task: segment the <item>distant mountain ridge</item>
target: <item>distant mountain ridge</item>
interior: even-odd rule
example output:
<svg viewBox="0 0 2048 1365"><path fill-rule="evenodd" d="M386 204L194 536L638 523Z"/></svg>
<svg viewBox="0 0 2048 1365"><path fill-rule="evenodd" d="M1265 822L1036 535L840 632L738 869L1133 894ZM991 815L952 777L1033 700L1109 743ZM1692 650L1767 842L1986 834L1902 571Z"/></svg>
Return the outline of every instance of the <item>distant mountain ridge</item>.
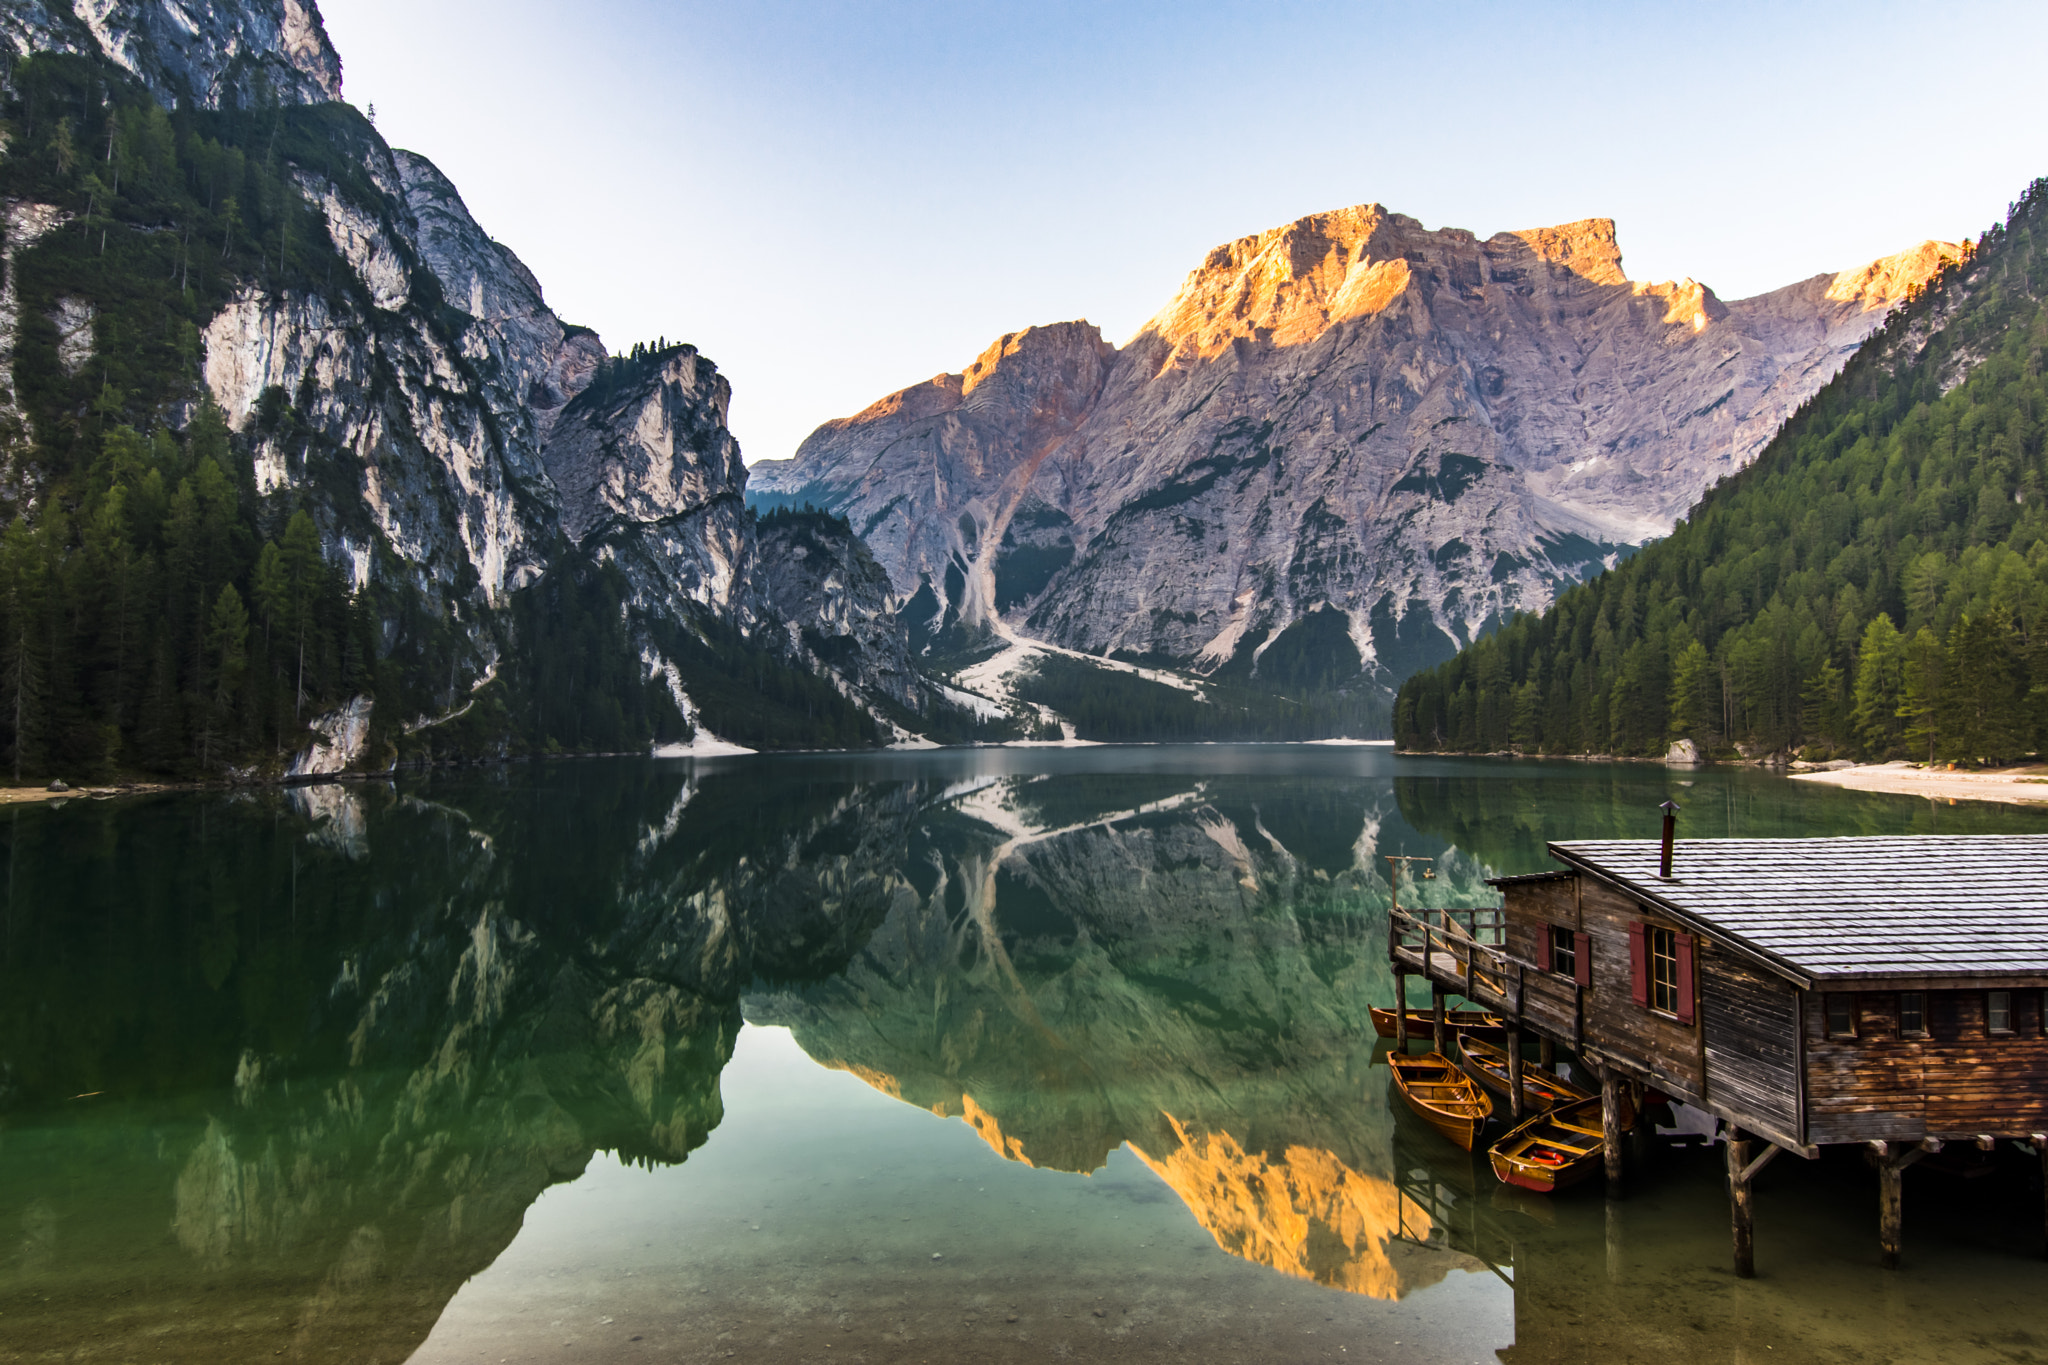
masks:
<svg viewBox="0 0 2048 1365"><path fill-rule="evenodd" d="M1394 715L1397 742L1412 749L1659 755L1681 740L1699 757L1899 759L2005 763L2048 749L2048 333L2048 180L2036 181L1967 255L1935 276L1789 421L1751 467L1708 493L1669 539L1403 685Z"/></svg>
<svg viewBox="0 0 2048 1365"><path fill-rule="evenodd" d="M1120 351L1082 321L1006 334L962 374L940 376L817 429L790 461L757 461L748 486L756 504L811 503L846 515L906 598L915 641L1004 618L1022 632L1068 648L1246 674L1289 628L1338 639L1310 619L1327 608L1343 614L1338 664L1387 686L1658 536L1711 484L1746 465L1782 422L1908 294L1958 251L1933 241L1874 263L1729 303L1696 282L1631 283L1609 219L1479 239L1367 205L1312 216L1215 248L1165 307Z"/></svg>

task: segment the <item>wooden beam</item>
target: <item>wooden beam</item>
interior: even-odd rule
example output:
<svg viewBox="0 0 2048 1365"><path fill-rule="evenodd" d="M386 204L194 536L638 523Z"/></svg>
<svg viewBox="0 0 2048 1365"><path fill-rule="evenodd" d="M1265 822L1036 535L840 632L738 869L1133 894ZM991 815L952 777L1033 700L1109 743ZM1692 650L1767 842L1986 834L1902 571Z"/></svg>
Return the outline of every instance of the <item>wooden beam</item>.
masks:
<svg viewBox="0 0 2048 1365"><path fill-rule="evenodd" d="M2031 1144L2040 1155L2043 1180L2044 1200L2044 1232L2048 1232L2048 1133L2035 1133L2030 1136ZM2048 1248L2048 1243L2044 1243L2044 1248Z"/></svg>
<svg viewBox="0 0 2048 1365"><path fill-rule="evenodd" d="M1766 1144L1762 1152L1741 1171L1741 1179L1747 1183L1785 1149L1773 1144Z"/></svg>
<svg viewBox="0 0 2048 1365"><path fill-rule="evenodd" d="M1433 1036L1434 1050L1445 1057L1449 1057L1447 1032L1446 997L1441 984L1432 979L1433 1015Z"/></svg>
<svg viewBox="0 0 2048 1365"><path fill-rule="evenodd" d="M1518 1124L1524 1115L1522 1035L1519 1027L1510 1023L1506 1030L1506 1047L1511 1116Z"/></svg>
<svg viewBox="0 0 2048 1365"><path fill-rule="evenodd" d="M1395 972L1396 1046L1401 1052L1406 1053L1408 1040L1407 973L1397 967Z"/></svg>
<svg viewBox="0 0 2048 1365"><path fill-rule="evenodd" d="M1880 1264L1887 1269L1898 1269L1902 1253L1902 1176L1905 1169L1927 1155L1940 1152L1945 1144L1940 1138L1924 1138L1910 1148L1883 1141L1873 1140L1867 1144L1877 1157L1880 1183Z"/></svg>
<svg viewBox="0 0 2048 1365"><path fill-rule="evenodd" d="M1623 1198L1623 1133L1619 1095L1620 1079L1612 1067L1604 1066L1600 1070L1601 1086L1603 1139L1605 1146L1606 1195L1611 1201Z"/></svg>
<svg viewBox="0 0 2048 1365"><path fill-rule="evenodd" d="M1539 1038L1539 1065L1548 1070L1554 1071L1556 1063L1556 1045L1553 1039L1546 1035Z"/></svg>
<svg viewBox="0 0 2048 1365"><path fill-rule="evenodd" d="M1880 1264L1887 1269L1898 1269L1902 1248L1902 1173L1907 1163L1905 1158L1886 1155L1879 1159L1880 1199Z"/></svg>
<svg viewBox="0 0 2048 1365"><path fill-rule="evenodd" d="M1734 1272L1740 1278L1753 1278L1755 1274L1753 1229L1754 1207L1751 1175L1778 1148L1767 1147L1765 1156L1759 1157L1753 1166L1750 1161L1748 1135L1740 1128L1731 1126L1727 1132L1726 1159L1730 1199Z"/></svg>

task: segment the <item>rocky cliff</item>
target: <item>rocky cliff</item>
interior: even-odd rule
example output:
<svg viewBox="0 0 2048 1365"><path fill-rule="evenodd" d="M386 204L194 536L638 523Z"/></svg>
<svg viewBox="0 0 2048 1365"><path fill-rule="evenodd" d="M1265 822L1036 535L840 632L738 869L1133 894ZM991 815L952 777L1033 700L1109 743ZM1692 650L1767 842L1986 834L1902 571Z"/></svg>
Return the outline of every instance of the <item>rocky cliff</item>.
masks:
<svg viewBox="0 0 2048 1365"><path fill-rule="evenodd" d="M1707 486L1748 463L1785 417L1832 375L1892 306L1957 250L1940 242L1748 299L1724 302L1698 282L1637 283L1626 278L1612 222L1599 219L1482 239L1367 205L1314 216L1215 248L1167 306L1117 352L1082 322L1006 336L962 375L940 377L817 430L790 461L755 465L754 497L809 502L844 513L869 541L921 624L996 619L1068 648L1164 658L1203 670L1249 671L1286 630L1327 605L1345 613L1354 666L1388 683L1448 653L1509 613L1543 607L1560 588L1664 533Z"/></svg>
<svg viewBox="0 0 2048 1365"><path fill-rule="evenodd" d="M851 573L814 592L772 591L743 495L748 473L726 424L729 385L694 347L663 342L614 357L595 334L557 318L532 273L474 221L455 188L425 157L393 149L340 96L341 68L310 0L248 0L193 12L174 5L8 6L0 30L16 57L5 90L19 133L5 160L7 389L0 417L10 501L21 511L79 498L78 479L114 445L146 454L117 469L115 504L80 509L120 526L120 501L150 473L200 498L209 462L240 495L241 544L197 559L144 524L126 537L145 556L142 587L170 594L157 639L130 651L131 622L95 616L99 588L75 605L82 647L37 662L53 679L91 672L110 653L126 671L92 705L123 738L113 762L191 770L262 755L324 706L312 733L355 736L299 758L298 769L326 770L418 751L500 752L517 747L620 747L712 729L755 745L873 742L881 706L914 728L932 704L910 668L883 575ZM277 654L278 591L253 552L303 512L340 587L290 611L313 646ZM102 741L70 743L66 721L39 715L5 743L35 765L89 769L108 760ZM214 608L235 640L259 625L268 658L206 643ZM191 436L210 401L229 430L219 449ZM153 328L176 342L140 356L129 338Z"/></svg>

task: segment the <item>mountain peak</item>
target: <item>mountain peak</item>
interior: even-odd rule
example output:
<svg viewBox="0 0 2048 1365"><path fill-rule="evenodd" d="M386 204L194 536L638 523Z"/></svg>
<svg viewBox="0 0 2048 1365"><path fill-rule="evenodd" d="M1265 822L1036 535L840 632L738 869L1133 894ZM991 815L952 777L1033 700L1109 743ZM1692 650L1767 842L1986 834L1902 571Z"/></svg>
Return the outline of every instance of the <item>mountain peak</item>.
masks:
<svg viewBox="0 0 2048 1365"><path fill-rule="evenodd" d="M1310 343L1337 324L1381 313L1396 302L1421 272L1433 286L1469 292L1491 284L1496 267L1515 272L1530 252L1543 264L1597 286L1626 286L1613 219L1593 218L1557 226L1500 234L1485 242L1462 228L1429 229L1417 220L1369 203L1317 214L1215 247L1144 331L1168 344L1160 371L1215 359L1240 341L1282 347Z"/></svg>
<svg viewBox="0 0 2048 1365"><path fill-rule="evenodd" d="M1594 284L1617 285L1628 283L1622 264L1614 220L1607 218L1590 218L1556 226L1499 234L1494 241L1506 237L1519 240L1544 261L1564 268Z"/></svg>

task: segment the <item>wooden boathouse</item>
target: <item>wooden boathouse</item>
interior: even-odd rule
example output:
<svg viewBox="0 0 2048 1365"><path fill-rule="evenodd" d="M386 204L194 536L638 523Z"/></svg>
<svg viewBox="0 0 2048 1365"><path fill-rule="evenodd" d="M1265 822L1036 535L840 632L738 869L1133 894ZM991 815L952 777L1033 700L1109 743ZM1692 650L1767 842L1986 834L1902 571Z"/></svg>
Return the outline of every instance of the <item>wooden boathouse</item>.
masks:
<svg viewBox="0 0 2048 1365"><path fill-rule="evenodd" d="M1501 1013L1509 1025L1511 1067L1521 1067L1523 1033L1576 1053L1602 1081L1610 1198L1622 1194L1621 1091L1629 1086L1659 1090L1725 1121L1737 1273L1752 1274L1751 1178L1780 1151L1811 1157L1830 1144L1865 1145L1879 1168L1882 1261L1896 1266L1901 1244L1901 1172L1942 1145L2018 1143L2048 1158L2048 835L1674 840L1668 802L1664 839L1551 842L1557 870L1493 880L1505 902L1498 911L1394 910L1390 947L1404 1022L1408 975L1429 979L1439 1020L1449 994Z"/></svg>

